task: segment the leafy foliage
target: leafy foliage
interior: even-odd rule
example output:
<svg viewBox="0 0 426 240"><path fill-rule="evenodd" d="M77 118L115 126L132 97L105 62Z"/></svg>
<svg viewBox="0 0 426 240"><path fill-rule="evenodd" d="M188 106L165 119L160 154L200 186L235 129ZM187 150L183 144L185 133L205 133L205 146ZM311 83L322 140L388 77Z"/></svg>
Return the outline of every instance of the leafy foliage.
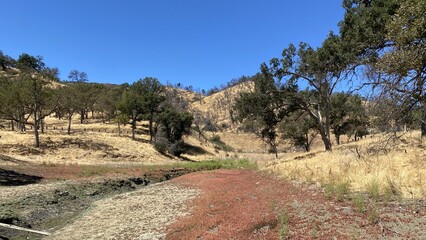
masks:
<svg viewBox="0 0 426 240"><path fill-rule="evenodd" d="M258 75L254 80L255 88L253 92L246 93L242 93L236 101L234 108L238 120L243 123L248 121L257 123L261 126L260 129L254 129L256 134L264 140L269 146L273 153L277 154L277 144L276 140L277 136L276 127L283 119L286 116L292 111L294 106L292 104L289 100L296 91L297 89L295 85L277 85L273 77L269 72L265 70L262 75Z"/></svg>

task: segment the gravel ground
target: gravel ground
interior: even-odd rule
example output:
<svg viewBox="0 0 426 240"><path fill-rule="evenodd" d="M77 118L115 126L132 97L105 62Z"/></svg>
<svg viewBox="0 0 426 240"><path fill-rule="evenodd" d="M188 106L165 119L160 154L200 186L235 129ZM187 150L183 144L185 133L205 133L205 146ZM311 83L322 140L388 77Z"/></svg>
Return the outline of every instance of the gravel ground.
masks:
<svg viewBox="0 0 426 240"><path fill-rule="evenodd" d="M148 186L138 191L122 194L95 202L94 205L77 220L54 233L49 239L151 239L165 239L165 228L178 218L189 214L189 210L187 206L188 201L199 195L200 191L189 188L179 187L170 183L160 183Z"/></svg>
<svg viewBox="0 0 426 240"><path fill-rule="evenodd" d="M17 200L23 198L29 197L50 191L58 189L61 189L70 184L71 184L75 183L72 181L61 181L63 182L45 183L33 184L29 185L19 186L0 186L0 201L4 201L12 199Z"/></svg>

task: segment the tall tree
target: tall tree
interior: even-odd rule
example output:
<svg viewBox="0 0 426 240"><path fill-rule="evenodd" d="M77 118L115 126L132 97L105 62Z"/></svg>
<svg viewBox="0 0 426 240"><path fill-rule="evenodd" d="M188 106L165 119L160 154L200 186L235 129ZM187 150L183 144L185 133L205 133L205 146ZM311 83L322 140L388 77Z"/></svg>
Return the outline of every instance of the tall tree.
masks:
<svg viewBox="0 0 426 240"><path fill-rule="evenodd" d="M124 90L124 86L108 85L106 85L100 90L99 95L95 104L94 107L97 111L102 113L103 120L110 121L116 117L117 113L117 103L120 99Z"/></svg>
<svg viewBox="0 0 426 240"><path fill-rule="evenodd" d="M80 103L78 101L76 89L71 85L67 85L58 89L59 96L60 94L58 110L61 112L65 113L67 115L68 123L67 133L71 135L71 130L72 118L77 111L78 111Z"/></svg>
<svg viewBox="0 0 426 240"><path fill-rule="evenodd" d="M154 141L153 140L154 134L154 127L153 125L155 117L161 110L161 104L166 100L165 95L165 89L163 85L155 78L147 77L135 83L136 87L140 92L142 97L143 115L143 119L148 120L149 126L150 142Z"/></svg>
<svg viewBox="0 0 426 240"><path fill-rule="evenodd" d="M54 90L49 85L49 76L42 75L28 68L26 70L21 72L15 79L11 79L1 82L2 87L0 91L0 95L2 99L3 104L0 105L0 113L6 115L8 119L14 120L19 123L21 130L25 128L25 124L32 124L34 131L35 146L40 147L39 131L40 125L46 116L50 115L56 108L58 98ZM31 116L32 122L28 121Z"/></svg>
<svg viewBox="0 0 426 240"><path fill-rule="evenodd" d="M311 149L311 146L318 132L316 128L316 124L314 120L304 111L299 110L293 112L287 117L283 121L280 125L280 129L282 133L282 138L290 140L294 146L299 147L303 147L308 153Z"/></svg>
<svg viewBox="0 0 426 240"><path fill-rule="evenodd" d="M279 82L283 81L289 84L303 84L307 85L307 91L297 95L295 101L299 106L299 108L307 112L315 121L326 150L332 151L332 144L330 136L331 112L331 97L338 85L349 79L352 72L351 66L354 56L348 48L349 46L337 35L330 33L320 48L314 49L305 43L301 43L298 50L293 44L284 50L281 59L275 58L271 60L269 67L265 64L261 65L265 72L268 72Z"/></svg>
<svg viewBox="0 0 426 240"><path fill-rule="evenodd" d="M353 134L356 138L366 132L368 123L368 117L365 109L362 102L362 98L358 95L353 95L345 93L336 93L332 95L331 100L332 111L331 112L331 129L332 129L336 139L336 142L339 146L340 142L340 136L346 134Z"/></svg>
<svg viewBox="0 0 426 240"><path fill-rule="evenodd" d="M413 109L420 109L422 113L421 126L421 136L426 137L426 0L404 0L392 19L386 26L387 31L386 39L393 44L393 48L385 52L377 64L379 71L386 74L381 76L379 82L385 91L396 91L405 101L410 103L408 106Z"/></svg>
<svg viewBox="0 0 426 240"><path fill-rule="evenodd" d="M3 54L3 53L0 49L0 70L6 70L8 68L12 67L16 65L16 61L11 57L7 55Z"/></svg>
<svg viewBox="0 0 426 240"><path fill-rule="evenodd" d="M135 132L136 126L136 121L144 119L149 121L149 127L150 141L152 142L154 135L154 127L153 125L155 117L161 110L161 104L165 101L165 97L164 88L156 78L148 77L147 78L141 79L134 83L124 92L122 97L118 105L119 110L123 113L131 117L132 121L132 138L134 139Z"/></svg>
<svg viewBox="0 0 426 240"><path fill-rule="evenodd" d="M254 127L253 129L258 136L267 143L270 149L268 149L278 157L277 144L277 126L289 112L293 111L293 107L289 100L293 94L297 91L297 87L293 85L281 85L275 82L273 77L265 67L262 68L262 74L257 75L254 79L255 87L253 92L241 93L240 97L237 99L234 108L237 119L244 124L244 122L249 122L260 125L260 129Z"/></svg>
<svg viewBox="0 0 426 240"><path fill-rule="evenodd" d="M76 70L72 70L69 74L68 79L70 87L74 89L74 91L76 94L76 98L79 103L78 108L78 112L80 116L80 123L83 124L85 119L87 115L87 112L92 102L93 103L94 103L93 98L95 97L93 92L93 88L91 84L89 83L88 82L88 77L86 73L84 72L80 72Z"/></svg>
<svg viewBox="0 0 426 240"><path fill-rule="evenodd" d="M33 72L33 71L41 73L40 72L45 68L45 64L43 61L43 57L39 56L35 57L25 53L24 53L20 55L17 61L17 67L22 70L29 72Z"/></svg>
<svg viewBox="0 0 426 240"><path fill-rule="evenodd" d="M72 82L88 82L88 77L87 73L78 71L78 70L73 69L75 70L71 70L68 76L68 80Z"/></svg>
<svg viewBox="0 0 426 240"><path fill-rule="evenodd" d="M393 96L404 102L398 106L407 106L406 111L422 111L421 129L422 137L426 137L426 99L425 95L426 63L426 38L425 34L426 30L426 0L378 0L374 1L348 0L343 3L346 11L344 20L340 24L340 30L345 42L350 42L358 57L358 63L367 67L372 77L366 84L371 85L381 90L386 95L393 91Z"/></svg>

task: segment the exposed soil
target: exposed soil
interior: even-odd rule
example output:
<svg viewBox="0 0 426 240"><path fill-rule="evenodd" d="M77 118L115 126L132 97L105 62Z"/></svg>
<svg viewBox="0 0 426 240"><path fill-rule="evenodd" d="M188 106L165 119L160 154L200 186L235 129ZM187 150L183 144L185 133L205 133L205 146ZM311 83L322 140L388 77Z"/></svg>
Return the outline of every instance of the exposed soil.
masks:
<svg viewBox="0 0 426 240"><path fill-rule="evenodd" d="M112 177L71 179L63 181L52 181L55 175L44 174L42 182L28 185L0 187L0 222L8 223L55 233L48 239L281 239L426 239L426 206L424 201L410 202L375 202L368 200L360 213L349 198L343 201L327 198L323 192L315 186L281 180L263 173L249 170L219 170L190 173L190 170L160 170L156 169L145 173L139 177ZM0 228L0 236L4 239L37 239L41 236L19 232ZM169 179L173 180L140 188L149 184ZM30 171L24 173L31 177Z"/></svg>
<svg viewBox="0 0 426 240"><path fill-rule="evenodd" d="M157 239L164 239L165 235L165 226L179 218L188 214L188 207L186 203L191 199L198 195L199 191L192 189L180 187L172 184L162 183L151 185L133 192L121 194L95 202L89 210L83 213L79 219L56 232L52 237L46 238L55 240L66 239L115 239L113 240L144 239L148 240Z"/></svg>
<svg viewBox="0 0 426 240"><path fill-rule="evenodd" d="M52 232L66 225L75 220L77 216L91 207L93 202L107 197L130 191L134 191L146 185L163 181L188 173L191 170L183 169L174 169L170 170L155 170L147 171L138 177L128 177L119 176L88 178L84 178L61 181L54 181L50 178L44 179L44 183L30 184L34 182L26 181L29 185L15 186L10 186L0 187L0 222L5 223L12 224L23 227ZM4 239L40 239L42 236L34 234L0 228L0 236ZM21 179L40 180L42 176L34 176L2 169L3 174L2 181L12 183L14 179L18 179L21 184Z"/></svg>
<svg viewBox="0 0 426 240"><path fill-rule="evenodd" d="M203 194L191 203L193 210L192 214L177 221L168 228L167 239L278 239L282 238L301 239L426 239L426 206L424 202L404 203L366 203L365 213L358 213L351 201L341 202L326 198L322 192L313 185L303 185L277 179L257 172L241 170L215 170L217 171L193 173L172 180L173 183L192 188L198 188L202 190Z"/></svg>

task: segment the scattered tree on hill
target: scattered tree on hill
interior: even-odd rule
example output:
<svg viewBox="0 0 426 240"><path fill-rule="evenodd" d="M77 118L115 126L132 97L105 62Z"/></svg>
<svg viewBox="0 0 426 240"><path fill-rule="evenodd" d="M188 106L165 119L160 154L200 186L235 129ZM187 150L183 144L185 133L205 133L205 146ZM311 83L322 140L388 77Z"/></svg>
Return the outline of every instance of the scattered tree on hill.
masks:
<svg viewBox="0 0 426 240"><path fill-rule="evenodd" d="M297 103L299 108L307 112L315 121L326 150L332 151L332 144L330 136L331 113L332 109L331 102L331 97L337 86L344 81L348 80L349 76L352 71L349 67L353 60L352 52L348 50L348 45L338 36L331 33L323 43L321 47L315 50L305 43L300 43L298 51L293 44L284 50L281 59L275 58L270 61L269 68L266 64L262 64L262 72L267 72L276 79L275 82L279 82L283 81L291 85L301 82L305 82L309 90L297 95L293 102Z"/></svg>
<svg viewBox="0 0 426 240"><path fill-rule="evenodd" d="M340 142L340 136L345 134L350 135L354 135L356 139L357 137L364 136L367 131L368 119L365 109L362 103L362 98L358 95L353 95L342 93L337 93L332 95L331 100L332 111L331 112L331 121L330 125L336 138L336 142L339 146Z"/></svg>
<svg viewBox="0 0 426 240"><path fill-rule="evenodd" d="M282 139L288 139L292 142L294 146L299 147L303 147L308 153L311 149L311 146L314 139L317 136L318 132L315 121L304 111L300 110L293 112L280 123L280 129L282 133Z"/></svg>
<svg viewBox="0 0 426 240"><path fill-rule="evenodd" d="M68 77L68 83L71 88L73 88L76 94L76 98L79 103L78 113L80 116L80 123L83 124L85 119L88 118L88 112L91 111L93 116L94 106L98 98L101 89L101 85L97 84L88 83L88 78L86 72L80 72L76 70L72 70Z"/></svg>
<svg viewBox="0 0 426 240"><path fill-rule="evenodd" d="M3 54L3 53L0 49L0 66L3 71L7 69L8 68L14 67L16 64L16 60L15 60L11 57L7 55Z"/></svg>
<svg viewBox="0 0 426 240"><path fill-rule="evenodd" d="M68 120L68 124L67 133L71 135L71 130L72 118L79 108L80 102L78 101L76 89L69 85L59 88L58 93L60 97L59 100L59 104L58 109L61 114L62 117L62 113L66 114Z"/></svg>
<svg viewBox="0 0 426 240"><path fill-rule="evenodd" d="M25 53L24 53L20 55L17 61L17 67L22 70L28 72L35 72L33 71L40 73L45 67L45 63L43 62L43 58L40 56L35 57Z"/></svg>
<svg viewBox="0 0 426 240"><path fill-rule="evenodd" d="M153 140L154 134L154 120L156 116L161 110L161 104L166 100L165 96L165 89L163 85L155 78L147 77L135 83L139 86L137 87L141 92L142 99L143 115L143 119L148 120L149 126L150 142L154 141Z"/></svg>
<svg viewBox="0 0 426 240"><path fill-rule="evenodd" d="M106 121L105 120L109 122L113 119L114 119L117 114L117 103L120 99L125 88L125 86L124 85L118 86L113 86L105 85L99 92L96 102L94 106L95 110L101 113L102 115L103 120Z"/></svg>
<svg viewBox="0 0 426 240"><path fill-rule="evenodd" d="M39 128L45 117L49 115L56 110L58 102L58 97L54 90L48 85L50 81L54 80L55 76L46 75L43 71L45 67L41 57L34 57L27 54L22 54L18 60L18 66L21 70L20 74L15 78L5 79L1 82L2 86L0 92L1 99L0 112L9 119L19 123L21 131L25 129L25 124L32 124L34 130L35 144L36 148L40 146L39 133ZM32 122L28 121L31 116Z"/></svg>
<svg viewBox="0 0 426 240"><path fill-rule="evenodd" d="M164 92L164 88L159 81L155 78L147 77L148 78L141 79L131 85L128 90L125 91L118 105L118 109L123 113L131 116L132 122L132 137L134 140L134 136L136 127L136 121L144 119L149 121L149 127L150 141L152 142L154 135L154 126L153 126L155 117L161 110L161 105L165 100Z"/></svg>
<svg viewBox="0 0 426 240"><path fill-rule="evenodd" d="M269 145L269 151L273 153L278 157L277 146L277 134L276 130L277 126L293 109L293 105L289 100L296 91L298 89L293 85L278 85L271 74L263 68L263 74L258 76L254 79L255 87L253 92L242 93L236 101L234 108L236 113L236 118L243 123L247 121L257 123L260 127L255 133Z"/></svg>
<svg viewBox="0 0 426 240"><path fill-rule="evenodd" d="M190 134L193 117L189 112L180 112L168 107L158 114L156 120L158 124L157 138L158 144L154 144L157 146L162 144L166 144L169 152L175 156L180 156L184 151L183 141L182 138L184 134Z"/></svg>

